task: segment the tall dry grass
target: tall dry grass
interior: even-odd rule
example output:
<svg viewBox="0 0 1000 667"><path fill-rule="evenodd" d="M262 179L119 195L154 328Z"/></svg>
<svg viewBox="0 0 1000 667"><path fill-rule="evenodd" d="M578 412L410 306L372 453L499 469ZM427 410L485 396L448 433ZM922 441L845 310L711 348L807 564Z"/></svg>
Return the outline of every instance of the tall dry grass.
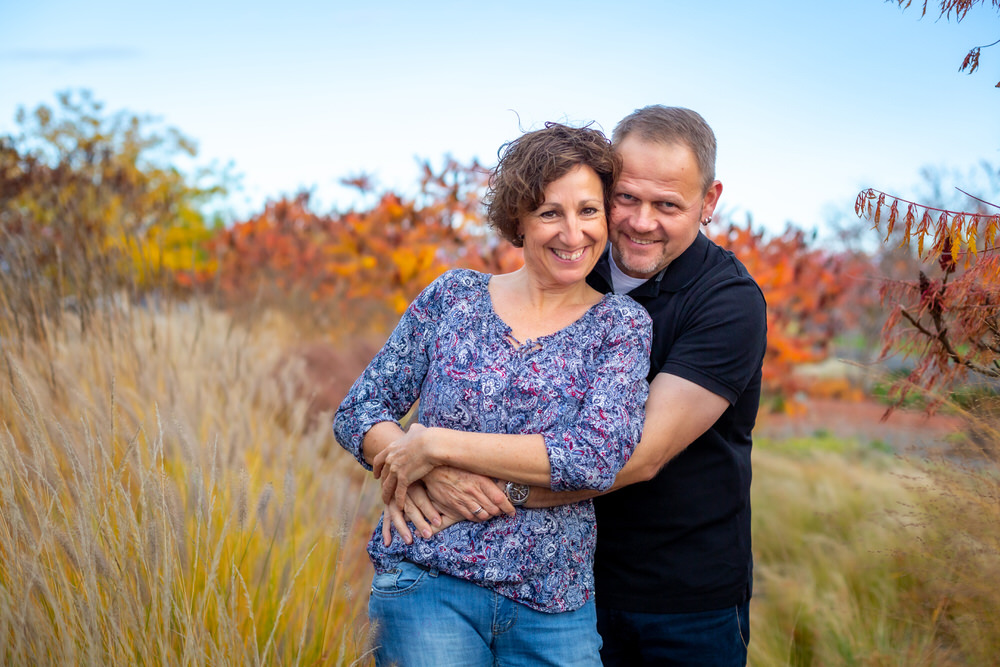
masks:
<svg viewBox="0 0 1000 667"><path fill-rule="evenodd" d="M236 326L226 315L192 306L161 312L116 307L93 321L85 337L78 326L62 326L43 339L4 339L0 399L0 663L12 665L239 664L355 664L367 662L364 612L369 568L363 549L374 520L376 491L355 463L336 448L328 423L308 421L308 406L273 366L297 336L292 324L275 315L262 315L251 328Z"/></svg>
<svg viewBox="0 0 1000 667"><path fill-rule="evenodd" d="M365 606L370 570L364 548L377 512L377 489L333 440L328 418L301 388L317 382L317 349L293 363L278 363L303 339L301 325L272 312L239 319L199 306L164 305L161 310L131 309L108 302L85 330L68 316L44 338L4 338L0 382L0 664L23 665L219 665L370 664ZM992 665L1000 651L1000 597L994 584L1000 577L1000 483L996 474L996 423L981 419L968 446L976 458L903 459L866 445L823 437L758 443L754 454L753 519L756 577L750 655L751 665ZM335 370L348 382L357 371L345 363Z"/></svg>
<svg viewBox="0 0 1000 667"><path fill-rule="evenodd" d="M1000 482L995 465L979 457L973 466L955 460L953 454L917 459L886 455L859 443L838 443L839 453L821 450L822 437L792 446L787 442L760 442L754 453L753 532L756 568L750 652L752 665L811 665L946 666L995 664L1000 651L1000 589Z"/></svg>

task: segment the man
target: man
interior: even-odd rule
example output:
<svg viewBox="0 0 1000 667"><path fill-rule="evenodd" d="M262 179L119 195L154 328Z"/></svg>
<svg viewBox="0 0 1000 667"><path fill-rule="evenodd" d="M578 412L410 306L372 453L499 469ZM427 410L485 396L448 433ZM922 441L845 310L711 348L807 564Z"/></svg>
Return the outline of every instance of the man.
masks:
<svg viewBox="0 0 1000 667"><path fill-rule="evenodd" d="M752 585L750 530L751 433L757 413L766 340L765 298L738 259L700 234L700 225L709 223L723 188L715 178L715 136L700 115L690 110L655 106L638 110L621 121L613 133L613 144L624 162L610 216L611 255L596 266L589 282L603 291L627 292L648 310L653 320L650 386L643 437L634 456L615 481L619 491L595 499L598 523L598 542L595 564L596 592L604 665L670 664L745 665L749 629L748 609Z"/></svg>
<svg viewBox="0 0 1000 667"><path fill-rule="evenodd" d="M598 628L605 644L600 653L605 665L742 665L746 663L752 574L750 531L751 432L757 415L766 338L765 302L759 288L738 260L699 232L710 221L723 188L715 178L716 137L700 115L687 109L653 106L635 111L616 126L612 141L623 163L609 218L610 247L587 280L595 289L629 294L647 309L653 321L649 395L642 439L629 463L620 471L611 493L595 498L598 528L595 569ZM441 468L425 485L438 507L448 506L467 520L481 520L510 509L507 499L525 502L508 483L506 499L480 477L474 493L470 479ZM574 502L596 494L589 492L556 493L542 488L531 488L526 505L540 507ZM429 519L438 515L420 498L414 500ZM411 511L417 529L428 535L429 525Z"/></svg>

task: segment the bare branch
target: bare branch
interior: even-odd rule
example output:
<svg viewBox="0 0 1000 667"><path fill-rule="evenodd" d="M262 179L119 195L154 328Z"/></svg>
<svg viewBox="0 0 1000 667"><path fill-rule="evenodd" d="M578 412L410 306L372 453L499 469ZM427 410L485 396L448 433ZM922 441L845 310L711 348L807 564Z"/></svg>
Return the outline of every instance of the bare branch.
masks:
<svg viewBox="0 0 1000 667"><path fill-rule="evenodd" d="M956 187L955 189L967 196L986 205L996 208L1000 209L1000 205L989 202L973 195L960 188ZM1000 44L1000 41L996 42Z"/></svg>
<svg viewBox="0 0 1000 667"><path fill-rule="evenodd" d="M926 327L910 314L907 310L903 309L901 315L922 334L927 337L938 341L948 356L954 363L987 377L995 377L1000 378L1000 366L997 359L993 361L993 366L999 366L995 370L962 357L953 347L947 335L947 328L940 329L936 332L932 331ZM936 325L940 327L940 322L934 317Z"/></svg>

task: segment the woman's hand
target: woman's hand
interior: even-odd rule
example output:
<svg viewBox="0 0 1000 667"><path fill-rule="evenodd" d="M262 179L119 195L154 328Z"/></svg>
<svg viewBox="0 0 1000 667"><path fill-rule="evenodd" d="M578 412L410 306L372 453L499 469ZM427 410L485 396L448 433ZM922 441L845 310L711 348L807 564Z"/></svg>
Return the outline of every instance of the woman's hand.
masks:
<svg viewBox="0 0 1000 667"><path fill-rule="evenodd" d="M421 479L435 467L435 463L431 460L428 452L429 437L434 432L416 422L409 427L408 431L385 448L372 461L374 476L382 480L382 500L387 506L394 500L398 508L405 508L408 487Z"/></svg>

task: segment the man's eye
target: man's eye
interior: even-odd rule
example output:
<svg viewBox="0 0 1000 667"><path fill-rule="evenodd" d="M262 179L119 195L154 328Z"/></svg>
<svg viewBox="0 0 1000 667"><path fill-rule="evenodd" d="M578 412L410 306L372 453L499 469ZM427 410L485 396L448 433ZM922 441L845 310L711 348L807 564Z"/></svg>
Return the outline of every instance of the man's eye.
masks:
<svg viewBox="0 0 1000 667"><path fill-rule="evenodd" d="M629 194L625 193L618 193L616 197L625 201L633 201L635 198Z"/></svg>

